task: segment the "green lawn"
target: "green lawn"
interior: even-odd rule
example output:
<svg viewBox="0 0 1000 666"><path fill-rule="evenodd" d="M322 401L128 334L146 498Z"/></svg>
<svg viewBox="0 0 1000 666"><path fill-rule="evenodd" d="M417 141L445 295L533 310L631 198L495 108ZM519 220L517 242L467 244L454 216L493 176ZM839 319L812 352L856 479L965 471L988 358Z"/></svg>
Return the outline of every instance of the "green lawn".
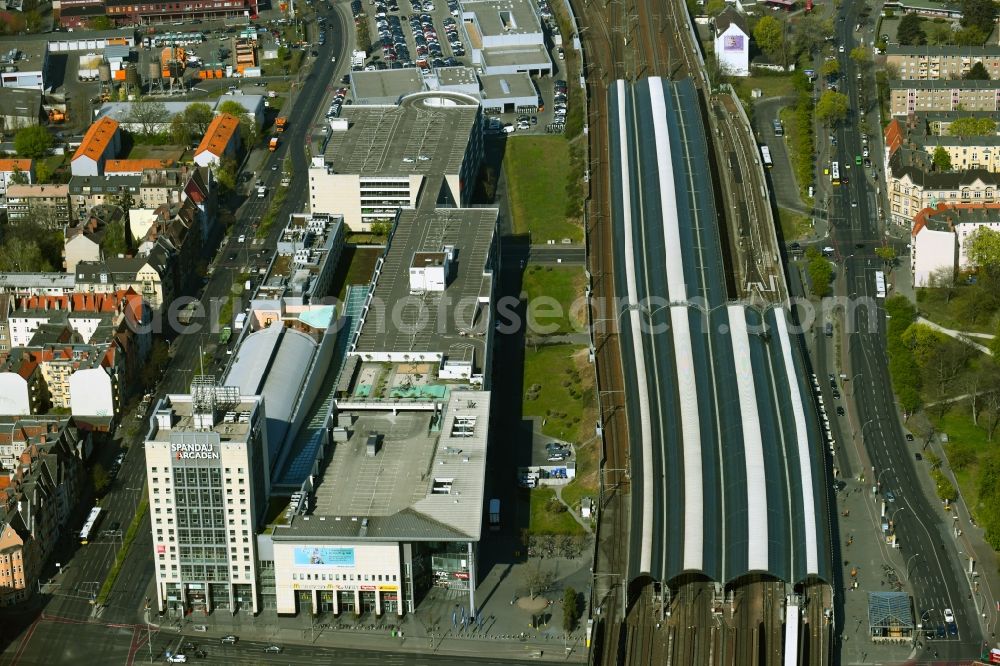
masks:
<svg viewBox="0 0 1000 666"><path fill-rule="evenodd" d="M586 441L594 434L592 416L594 398L592 369L587 359L587 347L574 345L551 345L525 349L524 361L523 414L527 416L536 416L542 419L541 431L548 436L575 442ZM585 408L589 408L589 413L585 413Z"/></svg>
<svg viewBox="0 0 1000 666"><path fill-rule="evenodd" d="M530 265L523 275L522 296L527 302L529 333L533 335L559 334L563 333L582 332L586 330L586 307L585 294L586 278L582 268L565 266L546 266Z"/></svg>
<svg viewBox="0 0 1000 666"><path fill-rule="evenodd" d="M568 141L563 136L532 136L528 137L513 137L507 140L503 166L506 179L512 214L514 233L519 234L530 234L532 243L542 244L549 240L560 241L567 237L576 243L584 238L582 226L566 219L567 200L566 183L562 175L568 173L570 169Z"/></svg>
<svg viewBox="0 0 1000 666"><path fill-rule="evenodd" d="M581 535L585 532L582 527L568 511L558 509L562 506L555 497L555 491L545 486L526 491L529 495L530 515L528 532L535 534L555 534Z"/></svg>
<svg viewBox="0 0 1000 666"><path fill-rule="evenodd" d="M811 229L811 225L809 217L788 209L782 208L778 208L778 217L783 239L787 243L793 241L800 240L810 233Z"/></svg>
<svg viewBox="0 0 1000 666"><path fill-rule="evenodd" d="M336 294L338 299L342 300L346 295L347 285L366 284L370 282L378 257L383 253L381 249L358 248L348 245L343 252L332 281L331 292Z"/></svg>
<svg viewBox="0 0 1000 666"><path fill-rule="evenodd" d="M129 159L151 159L170 160L178 163L184 155L184 148L177 146L164 146L141 144L135 144L129 154Z"/></svg>
<svg viewBox="0 0 1000 666"><path fill-rule="evenodd" d="M789 96L794 94L794 89L790 75L786 74L777 74L773 75L757 75L745 78L739 81L740 86L746 89L748 92L754 89L761 89L761 99L773 97Z"/></svg>
<svg viewBox="0 0 1000 666"><path fill-rule="evenodd" d="M978 312L974 323L970 311L983 303L980 295L970 285L953 289L952 298L948 300L948 290L941 288L923 288L917 290L917 310L919 314L932 321L948 328L958 330L994 334L997 330L997 312Z"/></svg>
<svg viewBox="0 0 1000 666"><path fill-rule="evenodd" d="M991 443L987 439L985 431L972 423L969 404L964 401L954 406L942 417L938 417L936 413L927 415L937 432L947 433L949 442L944 446L961 492L967 504L975 515L983 508L978 506L978 459L992 452L996 446L996 442ZM958 459L957 451L972 451L977 461L958 469L953 466ZM982 516L977 516L978 520L983 520Z"/></svg>

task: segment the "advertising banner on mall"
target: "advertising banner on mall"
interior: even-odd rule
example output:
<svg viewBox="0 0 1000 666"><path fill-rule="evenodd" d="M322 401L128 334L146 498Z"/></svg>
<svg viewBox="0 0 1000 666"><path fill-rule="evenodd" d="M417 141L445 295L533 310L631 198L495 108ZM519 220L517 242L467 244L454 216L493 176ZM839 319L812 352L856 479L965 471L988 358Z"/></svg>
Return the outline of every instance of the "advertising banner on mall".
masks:
<svg viewBox="0 0 1000 666"><path fill-rule="evenodd" d="M293 554L293 561L296 566L322 566L355 567L355 553L353 547L313 547L305 546L295 548Z"/></svg>

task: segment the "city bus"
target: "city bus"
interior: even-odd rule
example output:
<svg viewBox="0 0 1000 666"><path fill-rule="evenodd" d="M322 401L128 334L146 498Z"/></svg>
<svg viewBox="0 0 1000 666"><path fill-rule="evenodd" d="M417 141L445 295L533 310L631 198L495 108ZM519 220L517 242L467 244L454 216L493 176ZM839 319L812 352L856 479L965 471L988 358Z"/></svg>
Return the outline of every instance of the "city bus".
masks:
<svg viewBox="0 0 1000 666"><path fill-rule="evenodd" d="M770 153L768 145L761 145L760 150L762 158L762 162L765 168L772 168L773 164Z"/></svg>
<svg viewBox="0 0 1000 666"><path fill-rule="evenodd" d="M832 162L830 172L831 181L833 185L839 185L841 181L840 180L840 171L838 162Z"/></svg>
<svg viewBox="0 0 1000 666"><path fill-rule="evenodd" d="M879 270L875 272L876 297L884 299L886 296L886 285L884 271Z"/></svg>
<svg viewBox="0 0 1000 666"><path fill-rule="evenodd" d="M80 532L80 541L82 545L87 545L92 536L96 531L97 525L101 517L102 509L95 506L90 512L87 519Z"/></svg>

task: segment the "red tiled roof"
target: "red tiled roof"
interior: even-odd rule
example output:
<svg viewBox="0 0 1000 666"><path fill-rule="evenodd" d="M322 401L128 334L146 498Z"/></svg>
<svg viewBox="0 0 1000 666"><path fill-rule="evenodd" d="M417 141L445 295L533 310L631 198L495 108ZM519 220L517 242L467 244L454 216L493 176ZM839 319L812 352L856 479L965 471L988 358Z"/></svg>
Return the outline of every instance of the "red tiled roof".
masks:
<svg viewBox="0 0 1000 666"><path fill-rule="evenodd" d="M174 161L166 159L115 159L113 160L108 160L105 165L105 173L116 173L127 172L129 173L140 172L147 169L162 169L174 166Z"/></svg>
<svg viewBox="0 0 1000 666"><path fill-rule="evenodd" d="M214 117L204 136L195 152L196 156L206 151L220 157L224 154L226 148L235 133L239 128L239 119L231 115L223 113Z"/></svg>
<svg viewBox="0 0 1000 666"><path fill-rule="evenodd" d="M96 161L102 156L118 130L119 124L111 118L103 117L90 126L81 144L73 156L72 160L85 156Z"/></svg>
<svg viewBox="0 0 1000 666"><path fill-rule="evenodd" d="M916 236L922 229L926 227L931 217L951 211L969 210L978 209L989 209L1000 210L1000 203L968 203L948 204L939 202L936 207L926 207L917 213L914 217L914 224L911 232L911 236Z"/></svg>
<svg viewBox="0 0 1000 666"><path fill-rule="evenodd" d="M885 144L888 149L890 156L894 153L897 148L903 143L903 132L902 127L898 119L893 119L886 127L884 131Z"/></svg>
<svg viewBox="0 0 1000 666"><path fill-rule="evenodd" d="M0 159L0 172L12 172L16 170L27 172L32 169L32 160L24 158L15 158L13 159Z"/></svg>

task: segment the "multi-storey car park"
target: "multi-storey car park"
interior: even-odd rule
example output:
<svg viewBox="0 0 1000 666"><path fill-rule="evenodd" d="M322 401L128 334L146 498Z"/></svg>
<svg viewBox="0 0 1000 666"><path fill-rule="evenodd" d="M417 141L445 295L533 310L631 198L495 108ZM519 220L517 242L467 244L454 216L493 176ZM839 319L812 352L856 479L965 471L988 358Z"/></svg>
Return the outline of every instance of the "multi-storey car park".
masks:
<svg viewBox="0 0 1000 666"><path fill-rule="evenodd" d="M314 157L308 172L311 211L343 214L345 224L353 230L369 230L371 223L392 223L399 208L415 209L417 200L432 182L441 188L440 197L460 206L469 202L483 153L482 114L478 99L461 93L428 92L408 95L392 107L356 104L346 107L341 118L332 120L323 155ZM444 183L432 177L444 174Z"/></svg>
<svg viewBox="0 0 1000 666"><path fill-rule="evenodd" d="M615 281L630 434L632 513L628 569L632 598L652 580L662 584L661 611L669 636L666 649L683 663L749 663L750 654L779 651L792 663L805 652L823 652L828 633L820 631L820 644L806 645L808 615L800 618L799 607L809 603L832 607L828 585L832 578L824 446L807 372L787 309L781 306L760 308L729 301L706 141L696 89L690 80L673 83L651 77L635 83L618 82L609 95L612 214L615 233Z"/></svg>

